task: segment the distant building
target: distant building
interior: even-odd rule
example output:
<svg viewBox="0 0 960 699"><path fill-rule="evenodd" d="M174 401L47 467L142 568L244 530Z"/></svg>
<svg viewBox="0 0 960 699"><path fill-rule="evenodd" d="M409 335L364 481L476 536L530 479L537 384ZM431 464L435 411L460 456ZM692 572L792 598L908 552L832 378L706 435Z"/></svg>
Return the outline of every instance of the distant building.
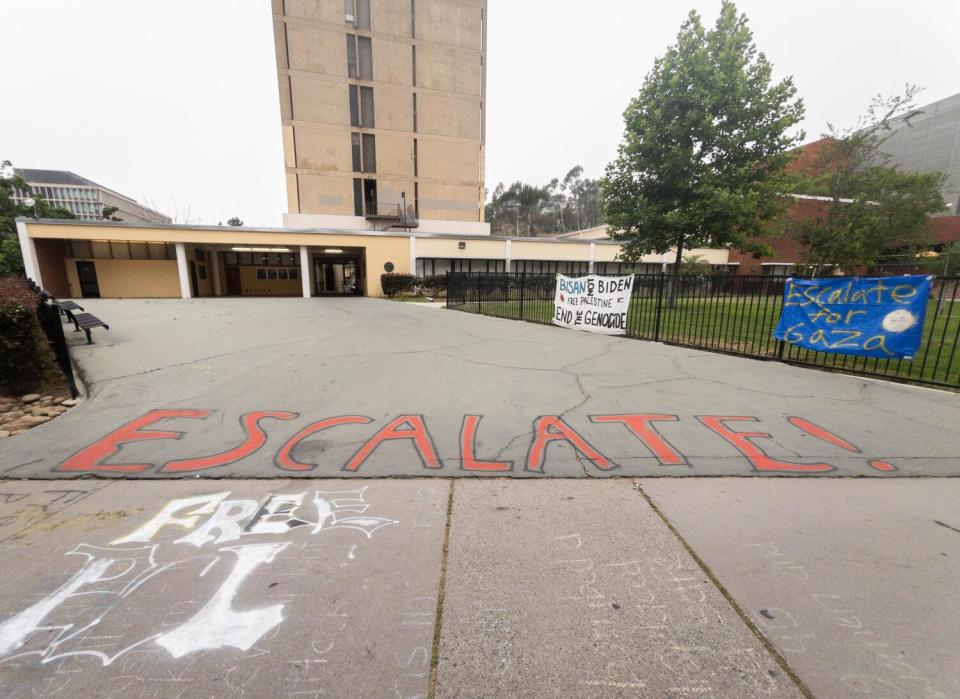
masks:
<svg viewBox="0 0 960 699"><path fill-rule="evenodd" d="M26 190L14 190L14 200L21 204L25 198L40 196L51 205L61 207L70 211L83 220L100 220L104 207L116 207L117 211L112 216L124 221L135 222L170 223L172 218L140 204L131 198L118 193L94 182L68 171L33 169L14 169L15 174L23 178L27 184Z"/></svg>
<svg viewBox="0 0 960 699"><path fill-rule="evenodd" d="M904 170L916 172L942 172L948 176L942 191L948 208L943 215L960 214L960 93L919 108L921 113L909 120L909 126L903 118L892 121L894 131L881 148Z"/></svg>

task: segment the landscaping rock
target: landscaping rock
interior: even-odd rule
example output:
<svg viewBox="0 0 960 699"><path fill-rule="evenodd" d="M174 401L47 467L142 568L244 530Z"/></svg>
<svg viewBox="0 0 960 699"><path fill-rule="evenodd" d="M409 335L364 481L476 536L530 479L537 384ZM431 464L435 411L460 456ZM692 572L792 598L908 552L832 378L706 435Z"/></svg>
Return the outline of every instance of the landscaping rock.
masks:
<svg viewBox="0 0 960 699"><path fill-rule="evenodd" d="M12 432L1 430L0 431L0 439L2 439L10 436Z"/></svg>
<svg viewBox="0 0 960 699"><path fill-rule="evenodd" d="M6 422L10 422L16 420L20 418L27 413L21 410L15 410L5 413L0 419L0 423Z"/></svg>
<svg viewBox="0 0 960 699"><path fill-rule="evenodd" d="M42 406L49 406L53 405L53 397L51 396L42 397L39 403Z"/></svg>
<svg viewBox="0 0 960 699"><path fill-rule="evenodd" d="M55 397L53 401L54 405L59 405L63 403L67 398L63 396L59 396L61 397Z"/></svg>
<svg viewBox="0 0 960 699"><path fill-rule="evenodd" d="M28 430L26 429L21 429L10 432L11 437L24 432Z"/></svg>
<svg viewBox="0 0 960 699"><path fill-rule="evenodd" d="M67 399L62 402L61 405L68 407L68 408L77 405L78 401L75 399Z"/></svg>
<svg viewBox="0 0 960 699"><path fill-rule="evenodd" d="M4 403L0 405L0 414L8 412L15 409L16 405L15 403Z"/></svg>
<svg viewBox="0 0 960 699"><path fill-rule="evenodd" d="M26 415L19 422L29 428L48 422L51 418L49 416L39 415Z"/></svg>
<svg viewBox="0 0 960 699"><path fill-rule="evenodd" d="M39 394L26 394L20 399L22 403L27 404L33 403L38 401L42 398Z"/></svg>

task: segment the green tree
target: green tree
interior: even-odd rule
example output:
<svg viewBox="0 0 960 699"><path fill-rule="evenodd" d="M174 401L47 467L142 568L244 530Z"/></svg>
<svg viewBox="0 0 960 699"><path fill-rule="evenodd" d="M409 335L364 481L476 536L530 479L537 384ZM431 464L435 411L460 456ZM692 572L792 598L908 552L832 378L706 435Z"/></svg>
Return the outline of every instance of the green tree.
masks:
<svg viewBox="0 0 960 699"><path fill-rule="evenodd" d="M118 207L114 206L104 205L101 214L100 218L104 220L117 221L121 221L122 219L114 215L119 209Z"/></svg>
<svg viewBox="0 0 960 699"><path fill-rule="evenodd" d="M501 183L493 190L491 198L485 209L485 218L494 233L501 235L548 235L597 226L603 222L600 204L600 181L582 177L583 168L578 165L567 172L563 179L553 178L546 185L540 186L517 181L508 188Z"/></svg>
<svg viewBox="0 0 960 699"><path fill-rule="evenodd" d="M928 245L926 224L929 214L940 212L946 207L941 191L946 175L939 173L917 173L901 171L883 151L883 145L893 133L894 120L909 128L910 120L920 113L913 104L918 90L915 86L908 86L903 95L891 97L876 96L867 111L854 126L842 131L830 126L826 142L805 174L794 184L794 191L828 198L819 215L806 217L789 225L786 232L807 248L806 262L818 271L825 265L837 265L848 271L873 266L885 255L901 253L911 257Z"/></svg>
<svg viewBox="0 0 960 699"><path fill-rule="evenodd" d="M561 227L565 230L578 230L600 226L603 222L603 216L600 201L600 181L583 177L583 168L577 165L566 174L560 185L560 191L563 196L564 204L561 214Z"/></svg>
<svg viewBox="0 0 960 699"><path fill-rule="evenodd" d="M70 210L50 205L40 194L33 194L34 206L29 207L14 200L14 189L23 192L28 190L26 182L14 173L10 161L3 161L0 165L0 277L24 272L16 225L16 217L60 218L67 219L77 218Z"/></svg>
<svg viewBox="0 0 960 699"><path fill-rule="evenodd" d="M686 255L681 262L680 273L686 275L703 275L710 274L711 270L711 265L699 255Z"/></svg>
<svg viewBox="0 0 960 699"><path fill-rule="evenodd" d="M640 91L624 112L625 134L616 159L609 164L602 184L603 206L612 237L624 242L622 258L634 262L644 255L675 250L675 270L680 271L684 251L695 247L728 245L758 255L768 251L751 239L763 232L765 222L777 216L784 207L785 167L794 157L790 150L801 142L803 133L793 129L805 113L790 76L774 84L771 64L755 46L746 16L738 13L733 2L724 2L714 28L706 31L697 12L691 12L681 28L677 40L655 64Z"/></svg>
<svg viewBox="0 0 960 699"><path fill-rule="evenodd" d="M227 220L227 225L239 227L244 225L244 222L238 217L232 217Z"/></svg>
<svg viewBox="0 0 960 699"><path fill-rule="evenodd" d="M486 207L486 218L491 224L492 231L501 235L536 235L554 230L553 222L546 214L552 195L549 186L541 187L517 181L507 188L501 183L495 188L491 202Z"/></svg>

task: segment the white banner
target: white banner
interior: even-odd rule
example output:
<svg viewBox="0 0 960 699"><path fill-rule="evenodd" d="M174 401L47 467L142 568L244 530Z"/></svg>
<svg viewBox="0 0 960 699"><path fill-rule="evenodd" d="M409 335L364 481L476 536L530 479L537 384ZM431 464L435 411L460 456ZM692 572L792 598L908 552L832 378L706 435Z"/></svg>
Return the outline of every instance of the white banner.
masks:
<svg viewBox="0 0 960 699"><path fill-rule="evenodd" d="M595 275L573 278L557 273L553 323L564 327L611 335L622 335L626 334L627 320L634 276L603 277Z"/></svg>

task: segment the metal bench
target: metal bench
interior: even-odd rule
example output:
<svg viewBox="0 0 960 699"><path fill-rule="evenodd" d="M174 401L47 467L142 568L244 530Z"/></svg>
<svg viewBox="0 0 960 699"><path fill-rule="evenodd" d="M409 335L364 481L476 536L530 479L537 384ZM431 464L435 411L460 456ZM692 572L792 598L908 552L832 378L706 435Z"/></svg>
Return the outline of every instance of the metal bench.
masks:
<svg viewBox="0 0 960 699"><path fill-rule="evenodd" d="M86 333L87 344L93 344L90 331L93 327L103 327L109 331L109 325L104 322L100 319L88 313L82 313L78 314L71 314L70 317L75 326L75 332L82 330Z"/></svg>
<svg viewBox="0 0 960 699"><path fill-rule="evenodd" d="M59 301L51 299L53 304L58 310L62 316L64 316L67 320L72 322L73 318L73 312L77 310L82 311L86 311L83 307L72 301Z"/></svg>

